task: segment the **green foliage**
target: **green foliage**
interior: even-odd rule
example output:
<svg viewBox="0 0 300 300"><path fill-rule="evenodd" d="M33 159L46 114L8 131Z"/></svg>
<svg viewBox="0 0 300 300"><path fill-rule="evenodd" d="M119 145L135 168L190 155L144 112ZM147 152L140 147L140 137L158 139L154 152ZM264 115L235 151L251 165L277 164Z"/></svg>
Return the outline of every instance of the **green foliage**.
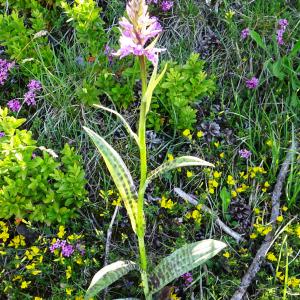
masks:
<svg viewBox="0 0 300 300"><path fill-rule="evenodd" d="M196 122L196 111L193 107L194 104L200 102L201 98L208 95L211 95L215 89L215 84L213 78L208 78L206 73L203 70L204 66L204 62L199 60L199 54L192 54L185 65L180 65L175 62L171 62L169 68L166 73L166 75L154 93L154 97L162 104L163 108L170 116L170 124L172 124L178 129L193 129L193 126Z"/></svg>
<svg viewBox="0 0 300 300"><path fill-rule="evenodd" d="M61 4L62 7L65 11L69 19L68 21L72 22L76 31L78 40L82 44L87 46L87 50L89 54L93 56L97 56L104 51L104 46L106 42L106 35L103 27L104 23L102 19L100 18L101 8L97 7L96 1L92 0L80 1L82 0L75 0L73 6L69 5L66 1L62 1Z"/></svg>
<svg viewBox="0 0 300 300"><path fill-rule="evenodd" d="M73 149L67 143L62 151L60 161L54 152L43 147L37 147L36 142L33 138L30 131L17 129L25 122L25 119L17 119L8 115L7 109L0 109L0 131L4 132L5 136L0 139L0 207L1 205L0 217L6 219L13 216L17 218L27 218L33 221L45 222L48 224L55 222L64 223L70 218L76 216L76 209L82 206L87 194L85 187L86 182L80 160L80 156L76 155ZM37 155L40 151L41 155Z"/></svg>
<svg viewBox="0 0 300 300"><path fill-rule="evenodd" d="M13 59L20 63L24 63L26 68L30 70L30 73L36 74L40 73L39 68L38 58L42 56L45 66L50 68L53 58L53 52L48 42L46 30L47 28L43 13L37 8L32 8L31 13L31 17L28 19L18 11L12 11L11 15L5 14L0 15L0 41L1 45L5 46L7 54ZM25 70L22 71L26 74Z"/></svg>
<svg viewBox="0 0 300 300"><path fill-rule="evenodd" d="M85 80L84 79L82 86L77 89L76 91L76 95L80 102L86 105L91 105L99 103L99 96L101 93L94 85L89 83Z"/></svg>

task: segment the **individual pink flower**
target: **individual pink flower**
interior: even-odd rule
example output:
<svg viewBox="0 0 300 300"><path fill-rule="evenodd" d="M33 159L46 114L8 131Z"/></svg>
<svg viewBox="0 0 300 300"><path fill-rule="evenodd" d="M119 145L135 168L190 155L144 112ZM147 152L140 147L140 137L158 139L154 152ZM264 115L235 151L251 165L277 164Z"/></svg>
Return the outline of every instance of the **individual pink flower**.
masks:
<svg viewBox="0 0 300 300"><path fill-rule="evenodd" d="M34 92L30 90L24 94L24 102L29 106L34 106L36 105L36 101L35 99L36 95L35 92Z"/></svg>
<svg viewBox="0 0 300 300"><path fill-rule="evenodd" d="M288 20L284 19L280 19L278 22L278 26L279 25L281 29L285 30L288 25Z"/></svg>
<svg viewBox="0 0 300 300"><path fill-rule="evenodd" d="M246 80L246 87L250 89L254 89L257 88L257 87L259 83L259 79L255 77L251 77L253 78Z"/></svg>
<svg viewBox="0 0 300 300"><path fill-rule="evenodd" d="M21 105L19 101L15 99L11 99L13 100L8 101L7 106L12 112L17 112L21 109Z"/></svg>
<svg viewBox="0 0 300 300"><path fill-rule="evenodd" d="M31 80L27 86L29 90L34 92L36 91L40 91L42 89L42 85L41 82L40 82L36 80Z"/></svg>
<svg viewBox="0 0 300 300"><path fill-rule="evenodd" d="M1 138L5 137L5 133L1 131L0 132L0 138Z"/></svg>
<svg viewBox="0 0 300 300"><path fill-rule="evenodd" d="M166 0L162 2L161 5L161 9L164 11L168 11L172 8L174 3L172 2L174 1L168 1Z"/></svg>
<svg viewBox="0 0 300 300"><path fill-rule="evenodd" d="M246 28L242 30L241 33L241 39L243 39L243 40L247 38L248 37L250 33L250 29L248 28Z"/></svg>
<svg viewBox="0 0 300 300"><path fill-rule="evenodd" d="M277 36L276 37L278 45L284 45L284 43L283 36L285 32L288 25L288 21L285 19L280 19L278 22L279 29L276 32Z"/></svg>
<svg viewBox="0 0 300 300"><path fill-rule="evenodd" d="M119 41L120 43L120 49L116 52L112 54L121 58L122 58L131 54L138 56L145 56L154 64L158 64L158 54L165 49L156 48L155 45L156 40L150 42L150 40L158 36L162 32L162 28L156 17L149 17L148 11L148 7L145 2L145 0L130 0L127 5L126 8L128 19L124 17L119 21L121 36Z"/></svg>

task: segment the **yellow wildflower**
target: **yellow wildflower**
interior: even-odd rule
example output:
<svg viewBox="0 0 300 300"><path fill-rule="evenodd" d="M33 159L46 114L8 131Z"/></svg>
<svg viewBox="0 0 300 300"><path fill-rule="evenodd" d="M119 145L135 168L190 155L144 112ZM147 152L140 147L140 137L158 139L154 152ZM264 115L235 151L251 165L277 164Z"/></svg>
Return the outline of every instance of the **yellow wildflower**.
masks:
<svg viewBox="0 0 300 300"><path fill-rule="evenodd" d="M183 136L188 138L191 139L192 139L192 137L191 133L189 129L185 129L182 133Z"/></svg>
<svg viewBox="0 0 300 300"><path fill-rule="evenodd" d="M277 271L276 274L276 278L281 279L279 280L284 281L285 277L282 273L283 272Z"/></svg>
<svg viewBox="0 0 300 300"><path fill-rule="evenodd" d="M223 172L214 171L213 176L216 180L217 179L221 177L222 173Z"/></svg>
<svg viewBox="0 0 300 300"><path fill-rule="evenodd" d="M170 300L181 300L181 297L179 297L174 293L172 292L170 296Z"/></svg>
<svg viewBox="0 0 300 300"><path fill-rule="evenodd" d="M43 298L36 296L35 295L34 300L43 300Z"/></svg>
<svg viewBox="0 0 300 300"><path fill-rule="evenodd" d="M288 207L284 205L282 208L282 211L286 212L288 209Z"/></svg>
<svg viewBox="0 0 300 300"><path fill-rule="evenodd" d="M189 178L193 176L193 172L188 170L187 169L186 176Z"/></svg>
<svg viewBox="0 0 300 300"><path fill-rule="evenodd" d="M22 281L21 286L20 285L21 289L25 289L28 288L28 287L31 282L32 281Z"/></svg>
<svg viewBox="0 0 300 300"><path fill-rule="evenodd" d="M279 216L278 216L276 220L277 220L277 222L281 223L283 220L283 216L281 215Z"/></svg>
<svg viewBox="0 0 300 300"><path fill-rule="evenodd" d="M223 252L223 256L228 259L230 256L230 254L227 250L224 254Z"/></svg>
<svg viewBox="0 0 300 300"><path fill-rule="evenodd" d="M198 131L197 133L197 137L200 138L204 136L204 133L202 131Z"/></svg>
<svg viewBox="0 0 300 300"><path fill-rule="evenodd" d="M219 148L220 144L220 142L216 141L218 142L214 142L214 146L217 148Z"/></svg>
<svg viewBox="0 0 300 300"><path fill-rule="evenodd" d="M26 245L25 241L25 237L21 235L18 235L16 236L12 239L8 245L9 246L15 247L16 250L19 246L24 246Z"/></svg>
<svg viewBox="0 0 300 300"><path fill-rule="evenodd" d="M61 225L60 227L59 225L59 232L57 233L57 237L61 239L63 238L66 232L65 229L65 227Z"/></svg>
<svg viewBox="0 0 300 300"><path fill-rule="evenodd" d="M229 11L225 13L225 19L229 21L232 20L232 19L235 14L236 13L232 10L229 10Z"/></svg>
<svg viewBox="0 0 300 300"><path fill-rule="evenodd" d="M234 176L228 175L227 180L227 184L230 185L234 185L235 183L235 181L233 177Z"/></svg>
<svg viewBox="0 0 300 300"><path fill-rule="evenodd" d="M253 210L256 215L260 214L260 209L258 208L254 208L254 210Z"/></svg>
<svg viewBox="0 0 300 300"><path fill-rule="evenodd" d="M164 196L162 196L162 198L160 202L160 204L162 208L171 209L173 208L175 204L174 203L171 199L166 200L168 199Z"/></svg>
<svg viewBox="0 0 300 300"><path fill-rule="evenodd" d="M168 161L173 161L174 160L174 156L170 153L168 153L167 156Z"/></svg>
<svg viewBox="0 0 300 300"><path fill-rule="evenodd" d="M120 196L116 199L114 201L113 199L112 205L115 206L121 206L121 200L122 200Z"/></svg>
<svg viewBox="0 0 300 300"><path fill-rule="evenodd" d="M263 230L262 235L266 235L270 232L272 231L272 226L268 226Z"/></svg>
<svg viewBox="0 0 300 300"><path fill-rule="evenodd" d="M300 225L297 225L295 228L295 232L298 238L300 238Z"/></svg>
<svg viewBox="0 0 300 300"><path fill-rule="evenodd" d="M221 152L219 156L221 157L219 158L224 158L225 154L223 151L222 154Z"/></svg>
<svg viewBox="0 0 300 300"><path fill-rule="evenodd" d="M236 196L237 198L237 192L233 190L232 192L231 190L231 196L235 198Z"/></svg>
<svg viewBox="0 0 300 300"><path fill-rule="evenodd" d="M1 234L0 232L0 240L3 240L1 241L6 242L9 238L9 233L5 231L4 230Z"/></svg>
<svg viewBox="0 0 300 300"><path fill-rule="evenodd" d="M192 218L198 223L202 222L201 221L201 215L199 211L197 210L193 210L192 214L191 215Z"/></svg>
<svg viewBox="0 0 300 300"><path fill-rule="evenodd" d="M270 261L274 261L273 262L277 261L277 259L273 252L269 252L267 255L267 259Z"/></svg>
<svg viewBox="0 0 300 300"><path fill-rule="evenodd" d="M300 279L297 278L293 276L294 277L290 277L288 281L288 286L292 287L293 288L299 287L300 285Z"/></svg>
<svg viewBox="0 0 300 300"><path fill-rule="evenodd" d="M35 263L33 263L26 266L27 271L28 270L32 270L35 269Z"/></svg>
<svg viewBox="0 0 300 300"><path fill-rule="evenodd" d="M36 276L37 275L41 274L43 272L40 270L35 270L31 271L31 274Z"/></svg>
<svg viewBox="0 0 300 300"><path fill-rule="evenodd" d="M71 296L73 289L71 288L66 288L65 290L67 295Z"/></svg>
<svg viewBox="0 0 300 300"><path fill-rule="evenodd" d="M209 193L212 194L214 194L215 193L214 188L210 187L209 189Z"/></svg>
<svg viewBox="0 0 300 300"><path fill-rule="evenodd" d="M256 233L252 233L251 235L250 233L250 239L254 239L257 238L257 234Z"/></svg>
<svg viewBox="0 0 300 300"><path fill-rule="evenodd" d="M66 272L66 279L67 279L71 278L72 274L72 270L71 266L68 266Z"/></svg>
<svg viewBox="0 0 300 300"><path fill-rule="evenodd" d="M272 147L273 144L272 139L271 141L270 139L266 141L266 145L270 147Z"/></svg>

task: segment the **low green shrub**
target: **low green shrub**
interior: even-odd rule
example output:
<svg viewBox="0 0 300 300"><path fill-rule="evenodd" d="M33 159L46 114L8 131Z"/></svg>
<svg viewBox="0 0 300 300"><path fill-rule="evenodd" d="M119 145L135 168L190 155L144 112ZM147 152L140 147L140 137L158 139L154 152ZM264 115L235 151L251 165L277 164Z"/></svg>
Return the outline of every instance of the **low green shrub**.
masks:
<svg viewBox="0 0 300 300"><path fill-rule="evenodd" d="M73 148L66 144L59 157L51 150L42 147L38 147L30 131L18 129L26 120L8 116L8 110L0 108L0 130L1 134L0 143L0 205L1 209L0 214L0 218L7 219L11 217L20 218L25 218L34 221L46 222L48 224L55 222L64 223L70 218L76 216L76 210L81 207L87 196L85 176L81 163L81 157L75 153Z"/></svg>

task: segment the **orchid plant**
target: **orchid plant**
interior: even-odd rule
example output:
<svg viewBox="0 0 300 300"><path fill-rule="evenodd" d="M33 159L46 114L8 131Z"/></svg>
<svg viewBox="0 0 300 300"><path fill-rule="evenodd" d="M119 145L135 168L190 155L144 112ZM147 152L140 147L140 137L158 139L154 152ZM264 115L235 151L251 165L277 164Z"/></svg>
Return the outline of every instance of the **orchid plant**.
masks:
<svg viewBox="0 0 300 300"><path fill-rule="evenodd" d="M173 280L194 268L200 265L223 249L226 245L222 242L213 240L205 240L185 245L164 259L149 273L149 269L144 238L145 236L146 222L144 214L144 196L147 185L155 178L170 170L186 166L203 166L212 167L212 164L196 157L190 156L182 156L166 162L153 171L148 172L147 163L146 132L146 120L150 107L153 91L162 78L166 70L167 66L158 75L158 61L159 53L165 50L155 46L162 28L156 17L149 16L145 0L130 0L126 8L128 18L123 17L119 22L121 34L120 41L120 49L114 55L122 58L131 54L139 58L142 89L138 134L134 132L124 118L117 112L97 104L96 107L114 114L122 121L130 136L135 140L140 152L140 175L139 188L137 188L127 167L119 154L101 137L89 128L83 127L98 149L103 158L123 201L133 229L137 237L139 252L139 262L125 261L118 261L106 266L96 273L86 293L85 299L89 299L132 270L139 270L141 275L143 289L146 300L151 300L152 296ZM153 71L148 81L146 62L147 58L153 65Z"/></svg>

